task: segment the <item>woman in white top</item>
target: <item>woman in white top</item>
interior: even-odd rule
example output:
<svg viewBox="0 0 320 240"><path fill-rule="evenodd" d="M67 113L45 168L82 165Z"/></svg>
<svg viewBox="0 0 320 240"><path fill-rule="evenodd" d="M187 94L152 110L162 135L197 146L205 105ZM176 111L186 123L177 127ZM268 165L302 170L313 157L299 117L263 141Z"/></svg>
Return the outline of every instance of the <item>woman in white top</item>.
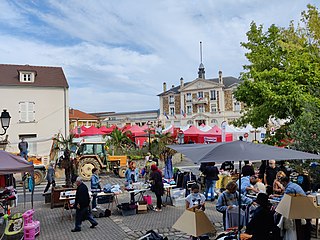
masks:
<svg viewBox="0 0 320 240"><path fill-rule="evenodd" d="M193 184L191 187L191 192L186 198L186 209L193 208L191 207L198 206L200 210L201 209L204 210L205 208L205 202L206 198L205 198L204 194L199 193L199 187L197 184Z"/></svg>

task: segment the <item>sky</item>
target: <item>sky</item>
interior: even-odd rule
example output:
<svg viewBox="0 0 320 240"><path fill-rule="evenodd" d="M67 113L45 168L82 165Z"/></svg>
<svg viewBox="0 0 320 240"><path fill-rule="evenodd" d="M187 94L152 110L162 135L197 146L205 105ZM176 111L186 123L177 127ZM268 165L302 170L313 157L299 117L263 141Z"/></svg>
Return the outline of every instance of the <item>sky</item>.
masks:
<svg viewBox="0 0 320 240"><path fill-rule="evenodd" d="M263 25L265 30L272 24L282 27L287 27L292 19L296 23L300 19L301 13L309 3L319 8L320 3L316 0L265 0L163 0L159 1L142 0L0 0L0 64L13 64L62 67L69 84L69 97L70 107L87 112L121 112L155 110L159 108L159 95L163 89L163 82L167 82L167 87L179 85L181 76L187 82L196 79L200 60L199 45L202 41L203 59L207 78L216 78L220 69L224 76L232 76L238 78L243 69L243 65L247 63L244 50L239 43L247 41L246 35L252 22Z"/></svg>

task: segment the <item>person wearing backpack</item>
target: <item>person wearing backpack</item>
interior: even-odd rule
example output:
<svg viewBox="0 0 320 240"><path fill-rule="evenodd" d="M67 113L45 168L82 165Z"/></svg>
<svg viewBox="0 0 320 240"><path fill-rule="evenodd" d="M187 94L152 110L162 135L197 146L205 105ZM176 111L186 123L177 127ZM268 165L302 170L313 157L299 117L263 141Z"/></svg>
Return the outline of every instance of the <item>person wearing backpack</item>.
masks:
<svg viewBox="0 0 320 240"><path fill-rule="evenodd" d="M227 209L231 209L239 205L238 204L239 193L237 190L238 186L235 181L230 181L226 186L226 190L219 196L216 208L217 211L223 214L223 222L224 230L226 230L226 211ZM252 203L252 199L249 198L242 194L241 195L241 200L242 204L247 204L247 205Z"/></svg>

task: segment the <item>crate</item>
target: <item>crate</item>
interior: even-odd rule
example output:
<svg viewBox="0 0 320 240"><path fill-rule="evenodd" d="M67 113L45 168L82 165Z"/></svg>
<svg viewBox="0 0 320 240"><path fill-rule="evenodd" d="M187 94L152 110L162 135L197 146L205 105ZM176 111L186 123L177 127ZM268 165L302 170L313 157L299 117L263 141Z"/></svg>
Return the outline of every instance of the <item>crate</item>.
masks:
<svg viewBox="0 0 320 240"><path fill-rule="evenodd" d="M104 204L113 202L114 196L112 195L107 195L103 196L97 196L97 203L100 204Z"/></svg>
<svg viewBox="0 0 320 240"><path fill-rule="evenodd" d="M186 202L185 198L180 197L178 198L173 198L172 200L173 206L179 207L182 206L186 206Z"/></svg>
<svg viewBox="0 0 320 240"><path fill-rule="evenodd" d="M137 211L137 205L132 205L129 203L123 203L119 205L118 206L118 207L121 211L123 216L126 216L135 215Z"/></svg>
<svg viewBox="0 0 320 240"><path fill-rule="evenodd" d="M132 209L126 210L122 209L121 212L122 210L122 215L125 216L137 215L136 214L136 209Z"/></svg>

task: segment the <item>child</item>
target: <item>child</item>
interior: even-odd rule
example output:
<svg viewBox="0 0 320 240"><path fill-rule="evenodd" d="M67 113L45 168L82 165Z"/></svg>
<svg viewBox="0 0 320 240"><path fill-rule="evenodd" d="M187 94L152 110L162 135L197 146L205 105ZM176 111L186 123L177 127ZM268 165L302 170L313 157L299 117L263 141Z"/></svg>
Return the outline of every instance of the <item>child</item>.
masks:
<svg viewBox="0 0 320 240"><path fill-rule="evenodd" d="M205 208L205 201L206 199L204 195L200 193L199 192L199 187L197 184L193 184L191 187L191 192L186 198L186 209L189 209L193 207L198 206L198 208L204 210Z"/></svg>

